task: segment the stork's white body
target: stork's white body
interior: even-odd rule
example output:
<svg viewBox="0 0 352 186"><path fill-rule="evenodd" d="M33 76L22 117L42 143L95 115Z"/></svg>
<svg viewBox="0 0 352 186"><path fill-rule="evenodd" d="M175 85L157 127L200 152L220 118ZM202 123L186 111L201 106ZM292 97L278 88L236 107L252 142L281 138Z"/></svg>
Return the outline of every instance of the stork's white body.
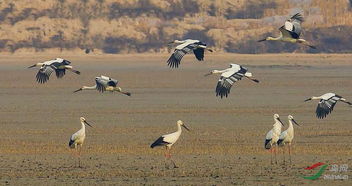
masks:
<svg viewBox="0 0 352 186"><path fill-rule="evenodd" d="M215 90L216 94L216 96L220 96L221 98L226 97L229 95L231 88L235 82L239 81L240 80L244 77L245 77L257 83L260 82L256 79L252 79L252 73L248 72L248 69L237 64L230 64L230 68L229 68L222 70L213 70L209 73L204 75L207 76L213 74L221 74L220 78L219 79Z"/></svg>
<svg viewBox="0 0 352 186"><path fill-rule="evenodd" d="M190 44L196 43L201 41L197 40L187 39L185 40L179 41L177 42L181 45L178 45L174 48L180 50L184 48Z"/></svg>
<svg viewBox="0 0 352 186"><path fill-rule="evenodd" d="M281 145L282 143L282 146L287 144L291 144L294 137L294 130L293 126L292 121L291 119L287 120L289 121L289 125L288 129L282 132L279 138L279 140L281 140L283 141L279 144Z"/></svg>
<svg viewBox="0 0 352 186"><path fill-rule="evenodd" d="M176 142L179 138L182 132L181 125L179 124L177 124L177 131L173 133L167 134L162 136L164 139L163 140L168 143L170 144L165 145L169 148L171 148L172 145L176 143Z"/></svg>
<svg viewBox="0 0 352 186"><path fill-rule="evenodd" d="M270 142L269 142L271 147L277 144L277 142L279 139L281 132L282 125L281 125L280 121L279 121L275 119L275 122L272 129L267 133L266 138L268 140L270 140Z"/></svg>
<svg viewBox="0 0 352 186"><path fill-rule="evenodd" d="M84 142L86 136L85 133L85 125L81 120L81 129L79 130L71 136L70 141L72 141L72 145L71 143L70 148L77 148L77 146L82 146Z"/></svg>
<svg viewBox="0 0 352 186"><path fill-rule="evenodd" d="M334 93L326 93L322 95L317 97L316 96L312 96L311 98L305 100L305 101L314 100L320 100L316 109L316 116L321 119L325 118L328 115L332 112L337 102L340 101L349 105L352 106L352 103L348 101L344 98L341 96L337 95Z"/></svg>
<svg viewBox="0 0 352 186"><path fill-rule="evenodd" d="M281 132L281 128L283 124L282 123L280 119L278 114L274 114L274 119L275 123L273 124L273 128L266 134L264 147L266 148L264 149L270 149L271 153L271 165L273 162L272 154L274 150L275 157L275 161L277 165L276 153L277 145Z"/></svg>

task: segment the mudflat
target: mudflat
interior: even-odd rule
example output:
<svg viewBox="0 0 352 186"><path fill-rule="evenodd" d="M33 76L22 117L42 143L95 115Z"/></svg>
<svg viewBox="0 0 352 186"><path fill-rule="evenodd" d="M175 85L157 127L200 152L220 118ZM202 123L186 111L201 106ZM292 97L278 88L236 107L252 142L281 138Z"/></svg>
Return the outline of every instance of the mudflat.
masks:
<svg viewBox="0 0 352 186"><path fill-rule="evenodd" d="M334 92L352 101L352 70L351 55L313 55L295 54L265 55L241 55L218 54L206 56L204 62L197 62L192 55L186 56L178 69L170 69L166 64L169 55L101 55L59 56L69 59L77 70L81 71L81 76L68 72L63 79L57 79L53 73L47 84L36 84L35 77L37 70L26 68L32 64L58 57L57 55L0 55L0 184L50 184L54 185L71 184L115 184L119 185L134 184L179 185L298 185L303 184L326 185L352 185L351 171L336 173L326 171L321 177L313 181L301 177L316 174L317 169L307 170L303 169L319 161L329 165L352 164L352 146L351 142L352 126L352 108L343 103L337 103L335 109L327 118L322 120L315 117L316 102L302 102L308 97L321 95L328 92ZM295 126L295 136L292 148L292 163L283 164L282 148L277 156L278 164L270 165L270 152L264 149L265 134L273 127L273 113L278 113L285 124L283 131L288 127L287 117L290 113L301 126ZM219 76L202 76L213 69L226 69L230 63L242 64L261 82L257 84L244 78L233 86L228 98L221 99L215 96L215 87ZM192 131L184 131L172 150L172 158L180 168L172 168L172 163L164 159L164 148L149 148L150 144L161 135L176 131L176 120L182 120ZM84 85L90 86L94 84L94 77L104 75L118 79L121 88L132 93L131 97L117 93L90 91L72 92ZM86 130L86 140L83 146L81 161L83 167L78 167L78 161L74 154L74 150L68 148L69 137L80 128L79 116L85 117L94 127ZM323 178L324 174L343 174L351 177L347 180L327 180Z"/></svg>

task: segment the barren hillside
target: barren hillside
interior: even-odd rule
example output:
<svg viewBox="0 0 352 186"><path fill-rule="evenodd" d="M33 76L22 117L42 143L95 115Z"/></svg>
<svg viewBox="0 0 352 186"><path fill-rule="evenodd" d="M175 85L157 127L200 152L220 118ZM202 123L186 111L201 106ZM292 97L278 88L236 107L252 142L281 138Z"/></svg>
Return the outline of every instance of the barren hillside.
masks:
<svg viewBox="0 0 352 186"><path fill-rule="evenodd" d="M217 51L224 52L247 53L284 52L318 52L339 53L352 51L351 35L352 27L352 10L351 1L347 0L204 0L200 1L194 0L1 0L0 5L0 52L43 51L53 50L102 53L114 53L167 52L166 43L174 39L184 39L189 38L200 39L206 42ZM255 41L266 36L279 34L278 28L282 25L284 20L289 16L300 11L305 15L303 38L310 40L317 46L318 50L309 49L305 47L279 43L259 43Z"/></svg>

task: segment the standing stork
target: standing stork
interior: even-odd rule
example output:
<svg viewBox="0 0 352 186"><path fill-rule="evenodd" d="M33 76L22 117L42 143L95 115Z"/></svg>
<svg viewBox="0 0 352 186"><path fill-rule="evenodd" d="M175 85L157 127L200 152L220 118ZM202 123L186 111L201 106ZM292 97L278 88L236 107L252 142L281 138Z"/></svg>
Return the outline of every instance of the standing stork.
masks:
<svg viewBox="0 0 352 186"><path fill-rule="evenodd" d="M289 125L288 129L281 133L281 134L277 143L278 145L279 146L284 148L285 145L288 144L289 157L290 163L292 163L291 158L291 144L294 137L294 132L293 123L299 126L299 125L294 119L292 115L288 115L288 119ZM284 164L285 162L285 151L283 148L283 152Z"/></svg>
<svg viewBox="0 0 352 186"><path fill-rule="evenodd" d="M287 20L283 26L279 28L280 32L280 36L275 38L273 37L268 37L264 39L258 41L258 42L267 41L278 41L294 43L302 44L310 47L311 48L316 49L316 47L312 45L307 41L303 39L300 38L302 27L301 29L301 24L304 20L303 16L299 13L297 13L289 19Z"/></svg>
<svg viewBox="0 0 352 186"><path fill-rule="evenodd" d="M127 92L123 92L121 88L119 87L117 87L118 81L109 77L101 75L100 77L96 77L95 79L96 85L90 86L84 86L80 89L73 91L76 92L84 90L97 90L102 93L105 91L109 91L112 92L116 91L126 95L129 96L131 96L131 93Z"/></svg>
<svg viewBox="0 0 352 186"><path fill-rule="evenodd" d="M69 146L72 149L76 149L76 150L78 157L79 163L79 167L81 167L80 159L81 153L81 149L85 139L85 125L92 127L86 120L84 117L80 117L81 127L81 129L79 130L70 137ZM79 151L78 149L79 147Z"/></svg>
<svg viewBox="0 0 352 186"><path fill-rule="evenodd" d="M277 143L279 139L279 137L281 133L281 128L283 125L283 124L280 119L278 114L274 114L274 118L275 124L274 122L273 127L266 135L264 148L265 146L265 149L270 149L271 155L271 164L273 164L273 160L272 155L273 149L274 151L275 157L275 161L277 165L276 152L276 151L273 146L276 146L276 150L277 148Z"/></svg>
<svg viewBox="0 0 352 186"><path fill-rule="evenodd" d="M189 131L189 130L180 119L177 122L177 130L176 132L164 135L163 135L156 140L156 141L152 143L150 147L153 148L159 146L165 146L166 150L165 157L168 159L170 159L174 166L174 168L178 168L175 163L171 158L171 156L170 149L171 151L171 146L176 143L176 142L179 138L182 132L181 126L185 128L185 129Z"/></svg>
<svg viewBox="0 0 352 186"><path fill-rule="evenodd" d="M313 96L312 97L305 100L305 102L312 100L316 100L318 99L320 100L316 109L316 114L317 118L322 119L324 118L333 111L334 107L338 100L351 106L352 106L352 103L347 101L346 99L341 96L337 95L334 93L327 93L317 97Z"/></svg>
<svg viewBox="0 0 352 186"><path fill-rule="evenodd" d="M226 97L228 97L228 95L233 84L238 81L242 79L242 77L245 77L259 84L259 80L255 79L252 78L252 73L248 72L248 69L237 64L230 64L230 68L228 68L224 70L213 70L209 73L204 75L207 76L213 74L221 74L221 76L218 81L216 88L216 96L220 96L221 98Z"/></svg>
<svg viewBox="0 0 352 186"><path fill-rule="evenodd" d="M212 50L207 48L206 44L198 40L187 39L185 40L175 40L169 43L168 45L169 47L173 45L174 44L178 44L175 49L173 53L170 57L167 62L168 66L172 68L178 68L184 55L193 51L193 52L195 56L198 61L203 61L204 59L204 54L205 50L207 50L211 52L213 52Z"/></svg>
<svg viewBox="0 0 352 186"><path fill-rule="evenodd" d="M67 60L61 58L57 58L54 60L46 61L41 63L37 63L33 65L28 67L28 68L39 67L41 67L40 68L36 76L36 80L37 82L42 84L46 83L49 79L50 75L55 71L57 78L61 78L65 75L66 71L67 70L71 71L79 75L81 73L80 72L76 70L75 71L71 65L70 67L71 62Z"/></svg>

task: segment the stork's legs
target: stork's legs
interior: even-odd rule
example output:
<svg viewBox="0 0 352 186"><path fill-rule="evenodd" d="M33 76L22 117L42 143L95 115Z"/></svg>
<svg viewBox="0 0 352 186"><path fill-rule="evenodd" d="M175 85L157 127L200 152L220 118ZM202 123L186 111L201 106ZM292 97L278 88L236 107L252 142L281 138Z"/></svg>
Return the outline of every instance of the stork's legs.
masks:
<svg viewBox="0 0 352 186"><path fill-rule="evenodd" d="M271 159L271 166L273 163L273 148L270 149Z"/></svg>
<svg viewBox="0 0 352 186"><path fill-rule="evenodd" d="M173 164L174 168L178 168L178 167L175 163L171 158L171 154L170 150L171 152L170 147L169 149L166 145L166 151L165 155L166 159L169 159Z"/></svg>
<svg viewBox="0 0 352 186"><path fill-rule="evenodd" d="M276 157L277 153L276 151L278 150L276 145L274 146L275 150L274 148L275 158L275 164L277 164L277 155Z"/></svg>
<svg viewBox="0 0 352 186"><path fill-rule="evenodd" d="M282 148L283 154L283 163L285 166L285 147Z"/></svg>
<svg viewBox="0 0 352 186"><path fill-rule="evenodd" d="M291 143L289 143L288 146L289 152L289 156L290 164L292 164L291 157Z"/></svg>

